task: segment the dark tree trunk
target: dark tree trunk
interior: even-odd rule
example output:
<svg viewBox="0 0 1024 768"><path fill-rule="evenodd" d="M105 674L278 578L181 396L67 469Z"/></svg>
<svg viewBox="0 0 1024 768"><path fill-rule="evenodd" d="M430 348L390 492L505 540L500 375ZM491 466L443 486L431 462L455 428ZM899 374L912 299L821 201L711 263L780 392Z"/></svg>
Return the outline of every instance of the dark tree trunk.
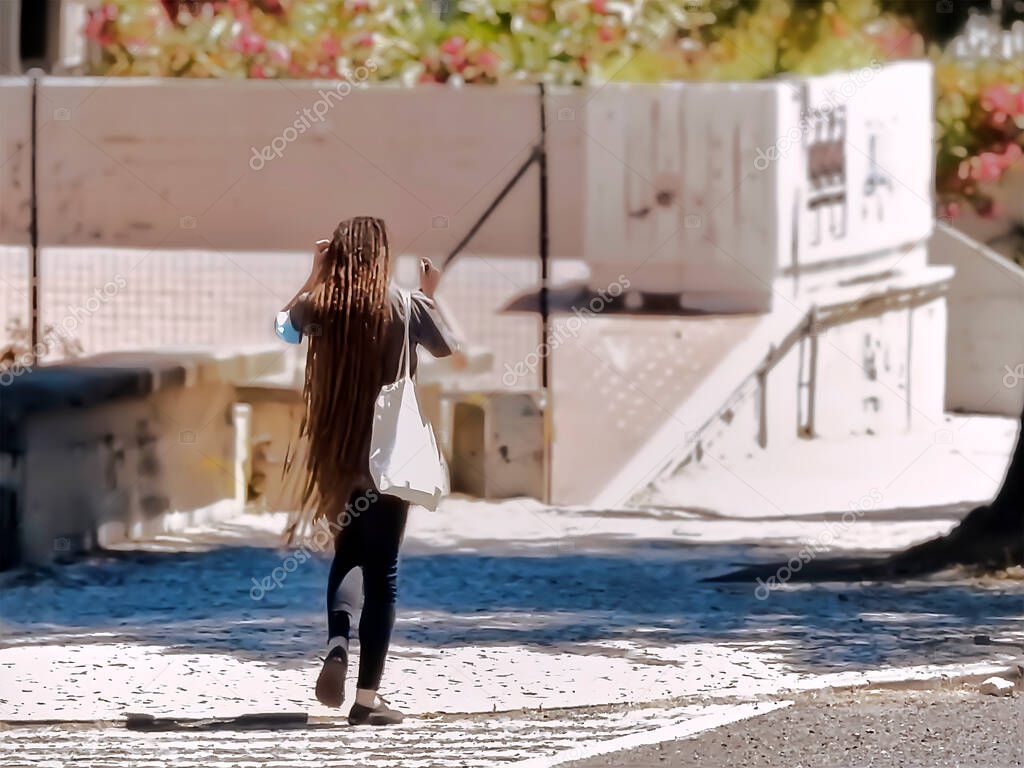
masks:
<svg viewBox="0 0 1024 768"><path fill-rule="evenodd" d="M1024 412L1022 415L1015 451L1007 470L1002 487L992 502L974 509L947 535L912 547L891 557L889 563L894 575L932 572L953 565L975 566L987 570L994 570L1014 565L1024 565Z"/></svg>
<svg viewBox="0 0 1024 768"><path fill-rule="evenodd" d="M975 508L948 534L910 547L891 556L865 559L837 558L816 560L806 563L802 569L793 573L791 581L895 579L926 575L954 566L964 566L987 572L1024 564L1024 412L1022 414L1015 450L999 492L991 503ZM778 563L745 568L710 580L715 581L743 581L768 578L786 564Z"/></svg>

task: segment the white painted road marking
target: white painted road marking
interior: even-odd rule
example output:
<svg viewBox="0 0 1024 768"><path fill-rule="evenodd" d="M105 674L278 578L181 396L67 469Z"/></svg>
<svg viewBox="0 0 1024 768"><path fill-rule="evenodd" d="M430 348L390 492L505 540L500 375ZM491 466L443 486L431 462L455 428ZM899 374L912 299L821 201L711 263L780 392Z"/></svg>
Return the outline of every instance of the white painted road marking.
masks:
<svg viewBox="0 0 1024 768"><path fill-rule="evenodd" d="M761 715L790 706L793 701L782 701L720 706L714 705L707 708L711 711L679 723L606 740L595 741L548 756L533 758L515 763L511 768L550 768L570 762L654 744L686 738L711 729Z"/></svg>
<svg viewBox="0 0 1024 768"><path fill-rule="evenodd" d="M751 704L663 707L619 707L598 711L586 709L469 717L457 719L412 719L400 726L384 729L341 726L286 730L134 732L121 727L46 726L6 728L0 741L0 766L46 766L77 763L124 768L151 768L203 766L252 766L256 768L298 768L302 766L387 766L391 768L421 768L425 765L482 768L498 766L555 766L564 762L690 735L787 706L789 702Z"/></svg>

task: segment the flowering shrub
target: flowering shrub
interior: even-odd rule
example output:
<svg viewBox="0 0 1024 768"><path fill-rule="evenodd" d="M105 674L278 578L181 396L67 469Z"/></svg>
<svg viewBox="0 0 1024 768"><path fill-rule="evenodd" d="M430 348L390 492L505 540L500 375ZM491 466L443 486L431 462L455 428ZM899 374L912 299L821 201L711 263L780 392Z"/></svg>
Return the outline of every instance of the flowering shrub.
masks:
<svg viewBox="0 0 1024 768"><path fill-rule="evenodd" d="M372 57L388 77L396 77L418 60L420 48L435 35L438 25L417 0L337 0L322 2L288 2L284 0L232 0L209 2L190 0L122 0L104 3L90 12L85 34L100 47L95 69L98 73L118 75L248 78L340 78Z"/></svg>
<svg viewBox="0 0 1024 768"><path fill-rule="evenodd" d="M936 172L937 193L947 216L956 217L963 202L985 217L997 213L989 190L1011 166L1021 160L1024 143L1024 70L1012 61L989 58L962 60L945 53L936 60L936 114L938 149Z"/></svg>
<svg viewBox="0 0 1024 768"><path fill-rule="evenodd" d="M566 84L609 80L655 81L670 79L754 79L789 70L811 73L864 65L873 60L912 53L915 37L898 19L880 13L877 0L562 0L446 0L453 8L441 17L426 0L117 0L92 9L85 32L100 51L95 68L101 74L260 78L339 77L372 57L377 62L377 78L416 82L462 82L543 81Z"/></svg>

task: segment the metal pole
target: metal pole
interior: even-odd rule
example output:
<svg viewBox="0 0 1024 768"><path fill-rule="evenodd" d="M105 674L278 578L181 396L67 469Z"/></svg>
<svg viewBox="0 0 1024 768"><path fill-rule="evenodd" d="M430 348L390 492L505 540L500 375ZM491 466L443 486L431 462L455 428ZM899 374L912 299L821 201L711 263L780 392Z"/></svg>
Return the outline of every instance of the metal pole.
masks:
<svg viewBox="0 0 1024 768"><path fill-rule="evenodd" d="M442 266L447 267L462 251L526 172L538 159L539 153L539 148L535 146L528 157L513 176L506 184L473 225L469 231L451 251L446 257Z"/></svg>
<svg viewBox="0 0 1024 768"><path fill-rule="evenodd" d="M31 125L30 138L31 148L30 191L30 337L30 354L31 366L37 363L36 355L39 341L39 297L38 293L39 275L38 194L38 98L39 70L32 70L31 75L32 90L31 107Z"/></svg>
<svg viewBox="0 0 1024 768"><path fill-rule="evenodd" d="M539 158L539 254L541 266L540 306L541 318L541 385L544 398L544 410L543 414L544 430L545 463L544 474L545 502L550 503L551 497L553 425L552 420L552 395L550 383L551 351L548 345L550 317L549 294L549 243L548 188L546 96L544 83L539 83L540 106L540 125Z"/></svg>
<svg viewBox="0 0 1024 768"><path fill-rule="evenodd" d="M548 192L546 91L543 84L539 84L540 139L524 162L466 234L445 258L442 266L446 267L460 254L507 195L535 162L539 164L539 254L541 269L541 284L539 297L541 320L540 346L541 354L541 387L543 400L544 486L544 501L551 502L551 468L553 433L552 417L551 367L550 350L548 344L550 321L549 280L550 279Z"/></svg>

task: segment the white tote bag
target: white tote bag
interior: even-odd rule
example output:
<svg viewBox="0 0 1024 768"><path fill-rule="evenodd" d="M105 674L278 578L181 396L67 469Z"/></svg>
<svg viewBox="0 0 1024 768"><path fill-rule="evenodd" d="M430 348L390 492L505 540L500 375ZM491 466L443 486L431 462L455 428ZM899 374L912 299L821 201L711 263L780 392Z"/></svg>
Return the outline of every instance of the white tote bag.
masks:
<svg viewBox="0 0 1024 768"><path fill-rule="evenodd" d="M382 387L375 404L369 459L370 476L379 491L433 510L449 489L447 467L437 445L431 425L422 417L410 371L409 330L412 312L410 295L403 291L405 311L405 332L399 367L401 376L393 383Z"/></svg>

